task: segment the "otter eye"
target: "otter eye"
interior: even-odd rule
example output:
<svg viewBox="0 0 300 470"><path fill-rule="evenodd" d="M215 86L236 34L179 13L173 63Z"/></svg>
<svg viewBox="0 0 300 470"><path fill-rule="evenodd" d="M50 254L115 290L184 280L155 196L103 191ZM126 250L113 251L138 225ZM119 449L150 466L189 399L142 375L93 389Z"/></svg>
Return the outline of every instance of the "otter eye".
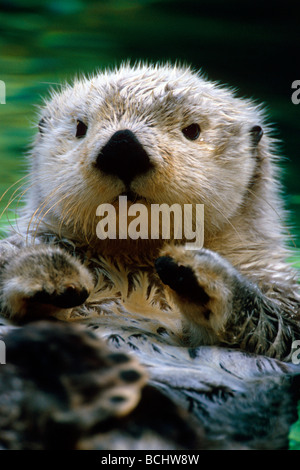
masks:
<svg viewBox="0 0 300 470"><path fill-rule="evenodd" d="M197 124L192 124L183 129L182 130L183 135L188 139L193 141L194 140L198 139L198 138L200 135L201 130L199 125Z"/></svg>
<svg viewBox="0 0 300 470"><path fill-rule="evenodd" d="M77 138L81 138L85 136L87 131L87 125L82 122L83 121L77 120L76 136Z"/></svg>

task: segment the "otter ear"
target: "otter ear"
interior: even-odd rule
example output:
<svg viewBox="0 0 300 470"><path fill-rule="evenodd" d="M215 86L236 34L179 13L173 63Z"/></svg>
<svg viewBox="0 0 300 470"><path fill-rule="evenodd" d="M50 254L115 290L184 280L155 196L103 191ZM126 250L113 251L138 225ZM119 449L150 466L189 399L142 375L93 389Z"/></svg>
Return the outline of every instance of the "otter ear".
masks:
<svg viewBox="0 0 300 470"><path fill-rule="evenodd" d="M250 134L251 142L253 146L257 146L257 145L260 141L263 135L263 131L261 127L258 125L254 125L250 130Z"/></svg>
<svg viewBox="0 0 300 470"><path fill-rule="evenodd" d="M38 125L39 132L42 136L45 132L46 122L46 118L44 117L42 117L39 122Z"/></svg>

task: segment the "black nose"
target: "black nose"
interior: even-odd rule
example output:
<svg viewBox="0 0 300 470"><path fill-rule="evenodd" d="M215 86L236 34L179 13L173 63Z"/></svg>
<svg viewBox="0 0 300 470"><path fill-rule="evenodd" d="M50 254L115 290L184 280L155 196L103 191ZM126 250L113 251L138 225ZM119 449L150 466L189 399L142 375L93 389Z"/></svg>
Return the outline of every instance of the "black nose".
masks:
<svg viewBox="0 0 300 470"><path fill-rule="evenodd" d="M96 166L102 171L109 174L118 176L122 180L128 185L137 175L147 172L152 166L148 155L134 133L127 129L118 131L114 134L102 149L97 158Z"/></svg>

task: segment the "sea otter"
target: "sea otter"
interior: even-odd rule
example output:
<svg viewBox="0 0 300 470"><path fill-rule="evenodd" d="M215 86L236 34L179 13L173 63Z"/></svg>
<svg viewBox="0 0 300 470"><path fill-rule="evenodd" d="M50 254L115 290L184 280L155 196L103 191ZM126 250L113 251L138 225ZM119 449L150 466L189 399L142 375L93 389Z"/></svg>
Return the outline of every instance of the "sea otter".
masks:
<svg viewBox="0 0 300 470"><path fill-rule="evenodd" d="M40 110L37 135L29 157L28 183L24 191L25 203L15 233L0 242L1 315L10 323L20 324L43 318L85 323L112 347L134 353L158 382L166 364L173 364L174 369L166 386L173 390L193 380L190 370L182 370L189 360L195 360L201 351L233 351L261 354L270 365L266 357L291 361L294 341L300 338L298 274L286 261L289 254L283 222L284 214L279 194L274 141L261 108L249 100L238 98L230 89L209 81L187 67L141 64L133 67L127 65L89 77L82 77L52 93ZM168 239L163 238L161 226L156 237L121 236L122 221L118 203L120 197L126 197L128 212L137 203L149 211L153 205L204 206L204 244L196 249L188 249L186 237L174 238L174 226ZM99 207L105 203L113 207L118 229L115 238L98 237ZM261 368L254 359L256 372Z"/></svg>

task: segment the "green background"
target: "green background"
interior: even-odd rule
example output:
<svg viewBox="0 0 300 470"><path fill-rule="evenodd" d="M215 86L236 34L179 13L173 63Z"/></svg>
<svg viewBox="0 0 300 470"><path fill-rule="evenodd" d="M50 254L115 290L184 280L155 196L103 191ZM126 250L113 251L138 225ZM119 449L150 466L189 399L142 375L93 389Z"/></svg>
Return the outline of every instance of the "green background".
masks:
<svg viewBox="0 0 300 470"><path fill-rule="evenodd" d="M156 0L67 1L14 1L2 0L0 26L1 30L0 49L0 79L6 83L6 104L0 104L0 195L25 174L24 156L29 142L36 130L35 123L36 106L47 93L48 88L71 78L76 74L92 72L98 69L119 64L122 60L175 61L190 64L197 69L201 68L209 79L220 81L237 89L240 96L250 97L264 104L275 131L274 136L279 139L278 152L281 156L281 180L283 184L286 208L290 211L287 223L291 230L290 245L299 248L300 234L300 201L299 174L300 162L298 154L300 130L300 105L294 105L291 100L293 80L300 80L299 53L299 21L296 9L298 1L273 2L248 0L239 1L207 0ZM0 201L0 214L14 195L15 186ZM300 441L300 426L294 428L293 442ZM299 249L295 250L294 260L300 266Z"/></svg>

